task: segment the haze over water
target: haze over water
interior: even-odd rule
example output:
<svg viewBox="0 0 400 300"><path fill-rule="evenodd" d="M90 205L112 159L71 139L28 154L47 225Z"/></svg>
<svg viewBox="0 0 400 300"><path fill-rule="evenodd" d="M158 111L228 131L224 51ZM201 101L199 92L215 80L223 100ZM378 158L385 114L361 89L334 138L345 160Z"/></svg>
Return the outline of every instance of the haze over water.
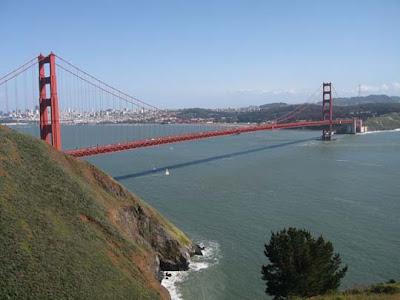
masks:
<svg viewBox="0 0 400 300"><path fill-rule="evenodd" d="M178 293L185 299L265 299L264 288L260 273L261 265L266 262L263 252L263 244L270 238L270 232L293 226L309 229L313 234L322 234L331 241L349 268L342 287L348 287L400 278L400 183L400 131L341 136L334 142L318 142L320 131L286 131L260 132L163 146L94 157L87 159L118 180L129 189L152 205L196 241L214 247L213 257L205 261L207 267L188 274L177 286ZM89 127L82 125L77 133L73 125L63 129L64 142L68 143L69 135L83 134ZM113 126L89 126L91 133L105 136L111 131ZM164 174L168 167L170 176Z"/></svg>

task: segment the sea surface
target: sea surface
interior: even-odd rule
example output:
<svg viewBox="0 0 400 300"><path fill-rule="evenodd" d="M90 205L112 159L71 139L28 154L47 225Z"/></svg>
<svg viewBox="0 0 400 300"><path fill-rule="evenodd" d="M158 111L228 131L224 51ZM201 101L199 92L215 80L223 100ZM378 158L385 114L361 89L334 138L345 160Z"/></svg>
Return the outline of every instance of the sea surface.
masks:
<svg viewBox="0 0 400 300"><path fill-rule="evenodd" d="M400 278L400 131L337 136L336 141L324 142L318 140L320 131L282 130L238 135L183 143L92 157L87 159L108 173L130 190L152 205L196 241L206 247L205 256L194 258L189 272L174 272L172 277L163 281L174 299L268 299L264 293L265 286L261 278L261 266L267 262L263 252L264 243L269 240L271 231L275 231L291 226L304 228L331 241L349 269L341 288ZM81 125L63 127L64 147L74 148L76 138L88 144L95 142L99 144L126 138L134 125ZM186 125L163 125L162 129L169 133L190 131ZM33 132L29 126L20 126L20 130Z"/></svg>

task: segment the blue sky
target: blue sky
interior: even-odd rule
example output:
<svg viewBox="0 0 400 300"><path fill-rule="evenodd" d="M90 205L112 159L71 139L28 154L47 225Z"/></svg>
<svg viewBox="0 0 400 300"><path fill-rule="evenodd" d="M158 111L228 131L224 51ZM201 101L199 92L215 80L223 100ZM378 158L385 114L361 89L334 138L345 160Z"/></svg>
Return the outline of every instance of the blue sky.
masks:
<svg viewBox="0 0 400 300"><path fill-rule="evenodd" d="M5 73L41 52L46 53L52 51L111 84L155 105L163 107L234 107L278 101L301 102L316 90L322 81L333 81L339 96L356 95L359 83L363 94L382 93L400 96L400 0L295 1L250 1L175 1L171 0L147 1L30 1L13 1L1 0L0 5L0 75Z"/></svg>

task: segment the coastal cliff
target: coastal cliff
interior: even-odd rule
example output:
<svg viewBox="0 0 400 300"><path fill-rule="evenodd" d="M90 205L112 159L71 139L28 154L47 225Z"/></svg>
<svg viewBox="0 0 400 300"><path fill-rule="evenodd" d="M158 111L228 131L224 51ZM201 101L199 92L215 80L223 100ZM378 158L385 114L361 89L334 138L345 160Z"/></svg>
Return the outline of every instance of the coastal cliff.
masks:
<svg viewBox="0 0 400 300"><path fill-rule="evenodd" d="M201 253L198 247L182 232L146 203L128 191L109 176L87 162L73 158L55 150L45 143L36 139L16 132L4 126L0 126L0 298L13 299L35 298L42 299L84 298L90 299L169 299L168 291L160 284L162 271L187 269L190 256Z"/></svg>

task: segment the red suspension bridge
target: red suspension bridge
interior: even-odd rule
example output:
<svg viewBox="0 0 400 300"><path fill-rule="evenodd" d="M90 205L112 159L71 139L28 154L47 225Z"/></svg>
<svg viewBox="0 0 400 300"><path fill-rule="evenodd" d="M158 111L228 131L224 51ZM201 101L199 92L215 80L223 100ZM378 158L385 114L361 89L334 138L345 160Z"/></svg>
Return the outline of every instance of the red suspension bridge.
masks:
<svg viewBox="0 0 400 300"><path fill-rule="evenodd" d="M322 83L322 101L321 120L315 121L295 121L289 122L307 107L307 103L298 107L293 111L267 123L256 125L209 126L197 122L192 124L185 124L183 132L176 133L176 130L170 133L159 125L168 122L178 122L175 116L168 112L130 95L110 85L77 67L63 58L52 53L47 56L40 55L0 78L1 118L3 122L18 122L26 121L39 123L39 134L41 139L52 145L56 149L77 157L81 157L173 143L252 132L279 129L318 127L323 128L322 140L330 140L334 131L334 126L341 125L351 125L354 133L361 125L361 121L353 119L333 119L333 109L332 83ZM140 126L131 126L132 133L126 133L124 141L112 139L112 143L100 144L92 137L85 139L81 145L76 142L68 143L76 146L71 149L63 149L62 142L62 125L82 123L103 123L108 124L122 123Z"/></svg>

